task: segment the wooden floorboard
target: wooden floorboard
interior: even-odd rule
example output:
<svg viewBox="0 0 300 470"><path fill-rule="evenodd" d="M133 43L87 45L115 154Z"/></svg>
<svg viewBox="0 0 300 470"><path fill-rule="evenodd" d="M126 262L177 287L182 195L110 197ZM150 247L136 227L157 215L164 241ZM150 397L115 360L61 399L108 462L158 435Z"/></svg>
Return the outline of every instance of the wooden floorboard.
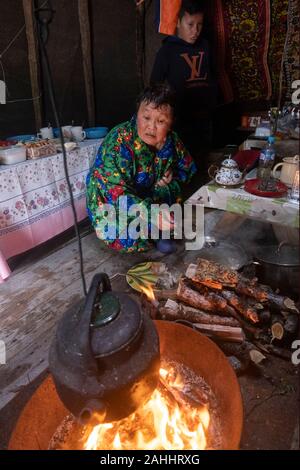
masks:
<svg viewBox="0 0 300 470"><path fill-rule="evenodd" d="M77 305L83 297L83 293L79 269L77 241L73 240L46 256L31 263L27 259L24 269L19 268L1 287L0 298L0 339L5 342L6 348L7 364L0 366L0 381L1 385L0 400L0 410L8 403L26 386L48 368L48 352L58 321L70 305ZM85 236L82 240L86 281L88 287L95 273L105 271L110 277L119 272L125 273L131 265L143 259L144 255L121 255L102 246L93 232ZM117 284L119 279L117 275L112 283Z"/></svg>

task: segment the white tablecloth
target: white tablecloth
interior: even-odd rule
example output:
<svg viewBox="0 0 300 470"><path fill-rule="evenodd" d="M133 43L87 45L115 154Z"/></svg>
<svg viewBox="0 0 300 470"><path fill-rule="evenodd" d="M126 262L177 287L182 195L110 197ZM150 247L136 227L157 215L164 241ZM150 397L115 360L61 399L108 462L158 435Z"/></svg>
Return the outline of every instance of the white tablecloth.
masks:
<svg viewBox="0 0 300 470"><path fill-rule="evenodd" d="M30 160L14 165L0 165L0 282L7 277L10 273L6 260L11 257L28 250L46 241L67 229L73 225L73 217L70 205L70 197L65 177L62 153L34 160ZM80 148L67 153L68 167L78 219L81 220L87 216L85 199L86 183L86 176L95 159L101 140L90 140L80 143Z"/></svg>
<svg viewBox="0 0 300 470"><path fill-rule="evenodd" d="M271 198L256 196L245 191L242 187L233 189L223 188L212 182L203 186L185 202L189 204L203 204L205 207L218 209L263 221L294 228L299 228L299 202L293 202L287 198ZM255 173L247 175L247 179L255 177Z"/></svg>

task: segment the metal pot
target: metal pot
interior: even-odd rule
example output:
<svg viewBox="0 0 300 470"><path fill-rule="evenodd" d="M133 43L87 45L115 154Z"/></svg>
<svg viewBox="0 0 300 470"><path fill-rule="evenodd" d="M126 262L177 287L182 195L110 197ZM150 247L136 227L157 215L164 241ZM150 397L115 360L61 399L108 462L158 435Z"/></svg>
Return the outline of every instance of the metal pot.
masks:
<svg viewBox="0 0 300 470"><path fill-rule="evenodd" d="M157 384L160 361L158 335L151 319L140 311L138 304L126 294L119 292L112 292L109 280L106 274L99 274L94 277L85 303L76 308L70 308L59 323L56 335L52 343L49 356L49 366L59 396L66 407L83 423L87 422L95 415L97 420L106 421L119 420L133 412L150 397Z"/></svg>
<svg viewBox="0 0 300 470"><path fill-rule="evenodd" d="M281 242L279 246L273 245L259 248L255 254L256 274L260 282L268 285L274 289L279 289L281 293L289 295L293 293L299 295L299 276L300 272L299 265L299 247L289 245L285 242Z"/></svg>

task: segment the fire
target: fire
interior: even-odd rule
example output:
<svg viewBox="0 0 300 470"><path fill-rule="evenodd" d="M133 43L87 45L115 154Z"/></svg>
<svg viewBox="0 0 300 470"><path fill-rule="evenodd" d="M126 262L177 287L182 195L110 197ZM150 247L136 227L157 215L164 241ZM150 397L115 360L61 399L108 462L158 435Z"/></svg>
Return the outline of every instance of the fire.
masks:
<svg viewBox="0 0 300 470"><path fill-rule="evenodd" d="M151 286L152 285L146 286L139 285L140 289L146 296L149 301L155 301L155 297L153 289Z"/></svg>
<svg viewBox="0 0 300 470"><path fill-rule="evenodd" d="M170 398L170 389L179 390L184 386L177 376L175 381L170 384L167 391L162 387L157 388L148 402L135 413L122 421L102 424L88 430L84 446L85 450L201 450L207 448L207 440L206 436L210 423L210 416L207 406L198 407L182 406L175 401L174 397ZM165 369L160 369L162 383L166 383L170 375Z"/></svg>

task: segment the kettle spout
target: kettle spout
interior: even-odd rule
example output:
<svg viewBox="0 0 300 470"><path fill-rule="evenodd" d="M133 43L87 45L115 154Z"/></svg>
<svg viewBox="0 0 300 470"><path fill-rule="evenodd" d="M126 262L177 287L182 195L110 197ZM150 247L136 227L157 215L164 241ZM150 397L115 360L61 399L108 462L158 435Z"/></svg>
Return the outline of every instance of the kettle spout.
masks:
<svg viewBox="0 0 300 470"><path fill-rule="evenodd" d="M94 426L98 425L104 422L106 415L106 407L103 401L96 399L90 399L82 409L79 413L78 420L81 425L86 425L88 424Z"/></svg>

